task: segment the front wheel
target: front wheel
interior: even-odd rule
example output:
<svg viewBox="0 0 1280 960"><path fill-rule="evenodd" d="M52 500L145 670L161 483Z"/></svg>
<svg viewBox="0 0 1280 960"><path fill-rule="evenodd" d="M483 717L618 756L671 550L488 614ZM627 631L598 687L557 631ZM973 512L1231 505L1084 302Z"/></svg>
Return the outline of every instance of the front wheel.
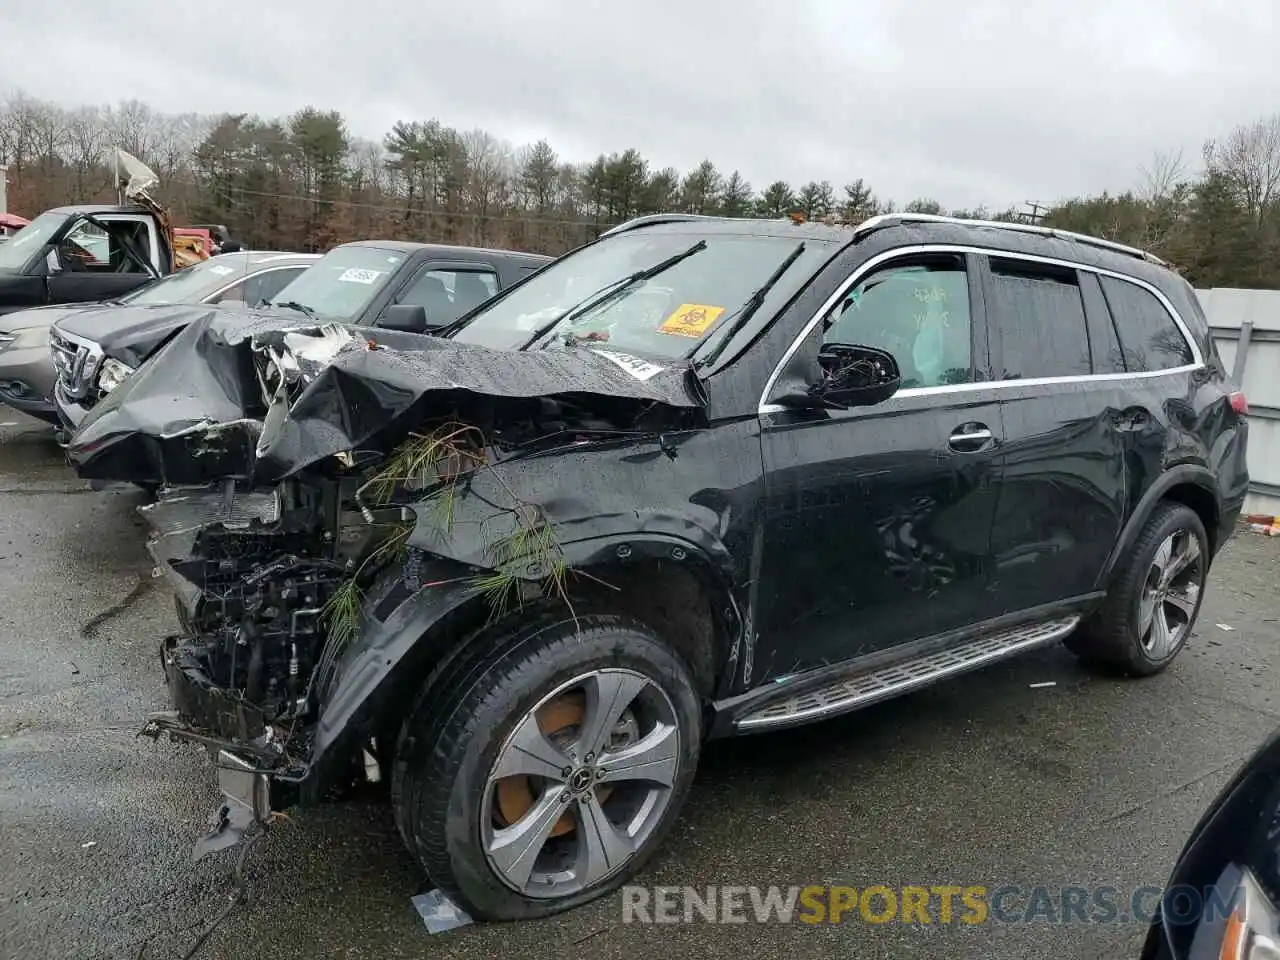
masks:
<svg viewBox="0 0 1280 960"><path fill-rule="evenodd" d="M393 774L393 794L402 833L432 879L477 919L516 919L550 915L596 898L617 888L640 869L670 829L689 790L698 760L702 733L699 702L687 664L649 628L628 619L595 615L530 623L500 636L481 636L439 673L403 726Z"/></svg>

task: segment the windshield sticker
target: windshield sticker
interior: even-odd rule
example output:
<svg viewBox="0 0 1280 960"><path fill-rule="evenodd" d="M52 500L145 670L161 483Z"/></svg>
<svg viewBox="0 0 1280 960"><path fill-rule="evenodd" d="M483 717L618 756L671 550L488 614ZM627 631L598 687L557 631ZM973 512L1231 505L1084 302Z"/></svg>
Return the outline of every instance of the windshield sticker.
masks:
<svg viewBox="0 0 1280 960"><path fill-rule="evenodd" d="M224 276L229 275L235 272L234 268L224 265L217 265L209 267L209 272L219 276Z"/></svg>
<svg viewBox="0 0 1280 960"><path fill-rule="evenodd" d="M682 305L665 320L657 330L662 333L693 338L702 338L724 311L724 307L687 303Z"/></svg>
<svg viewBox="0 0 1280 960"><path fill-rule="evenodd" d="M629 373L638 380L646 381L661 372L663 368L653 364L646 360L632 355L597 349L592 351L614 363Z"/></svg>
<svg viewBox="0 0 1280 960"><path fill-rule="evenodd" d="M379 277L383 275L386 271L370 269L356 268L349 268L337 278L338 282L355 283L370 285L376 282Z"/></svg>

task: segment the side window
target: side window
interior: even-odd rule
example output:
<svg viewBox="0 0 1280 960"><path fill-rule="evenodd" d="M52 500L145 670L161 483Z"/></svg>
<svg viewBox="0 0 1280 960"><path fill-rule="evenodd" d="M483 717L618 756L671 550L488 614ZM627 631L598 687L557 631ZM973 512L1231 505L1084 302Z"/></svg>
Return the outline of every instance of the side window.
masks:
<svg viewBox="0 0 1280 960"><path fill-rule="evenodd" d="M146 222L135 220L103 220L104 228L85 220L75 225L64 237L59 246L59 260L64 270L79 272L146 273L146 269L126 253L126 244L131 244L139 257L150 258L152 254L150 233Z"/></svg>
<svg viewBox="0 0 1280 960"><path fill-rule="evenodd" d="M1117 374L1126 372L1125 363L1112 316L1101 288L1099 276L1089 271L1079 271L1077 274L1085 306L1088 336L1092 360L1092 370L1095 375Z"/></svg>
<svg viewBox="0 0 1280 960"><path fill-rule="evenodd" d="M110 240L108 234L97 226L86 221L81 221L66 234L60 245L59 254L63 269L73 271L100 270L110 266Z"/></svg>
<svg viewBox="0 0 1280 960"><path fill-rule="evenodd" d="M998 331L1002 369L996 379L1009 380L1089 375L1092 371L1084 305L1076 271L1012 259L991 258L990 262L993 300L989 307Z"/></svg>
<svg viewBox="0 0 1280 960"><path fill-rule="evenodd" d="M891 353L900 365L903 388L931 387L974 381L968 282L964 259L962 255L945 255L924 261L896 264L876 271L857 284L825 318L823 342L875 347Z"/></svg>
<svg viewBox="0 0 1280 960"><path fill-rule="evenodd" d="M244 297L247 280L240 280L230 286L214 297L210 299L210 303L240 303L244 301Z"/></svg>
<svg viewBox="0 0 1280 960"><path fill-rule="evenodd" d="M305 267L292 267L269 270L250 277L244 285L243 301L247 304L255 307L266 301L273 301L279 292L295 278Z"/></svg>
<svg viewBox="0 0 1280 960"><path fill-rule="evenodd" d="M1163 304L1149 291L1132 283L1111 277L1102 277L1100 283L1114 319L1127 369L1131 372L1151 372L1189 365L1194 362L1194 356L1184 336Z"/></svg>
<svg viewBox="0 0 1280 960"><path fill-rule="evenodd" d="M431 269L426 271L410 284L398 299L397 303L424 306L432 326L451 322L498 293L498 277L492 271Z"/></svg>

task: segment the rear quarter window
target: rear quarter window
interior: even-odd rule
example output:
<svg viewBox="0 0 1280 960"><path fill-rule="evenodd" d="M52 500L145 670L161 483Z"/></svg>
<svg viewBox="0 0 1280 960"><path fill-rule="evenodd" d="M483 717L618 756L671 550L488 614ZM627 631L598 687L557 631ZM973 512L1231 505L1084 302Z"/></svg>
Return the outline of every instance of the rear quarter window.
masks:
<svg viewBox="0 0 1280 960"><path fill-rule="evenodd" d="M1124 280L1103 276L1100 280L1107 303L1112 315L1127 369L1131 372L1151 372L1187 366L1195 361L1189 344L1170 313L1156 296L1146 289Z"/></svg>
<svg viewBox="0 0 1280 960"><path fill-rule="evenodd" d="M1076 271L1013 259L990 258L992 309L999 338L1002 368L997 379L1006 380L1071 377L1092 374L1092 368L1084 305Z"/></svg>

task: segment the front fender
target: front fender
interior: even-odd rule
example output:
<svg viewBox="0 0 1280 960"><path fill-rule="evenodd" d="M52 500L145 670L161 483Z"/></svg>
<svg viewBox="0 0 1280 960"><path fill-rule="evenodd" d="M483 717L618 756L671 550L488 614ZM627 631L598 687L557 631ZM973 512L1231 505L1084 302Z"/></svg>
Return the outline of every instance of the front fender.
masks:
<svg viewBox="0 0 1280 960"><path fill-rule="evenodd" d="M412 664L432 661L461 638L450 627L450 618L480 594L464 566L441 560L424 568L424 579L428 584L406 599L382 620L375 615L381 598L395 585L396 576L383 582L383 591L374 591L374 599L365 605L356 638L341 657L335 677L324 695L312 743L309 774L301 789L304 802L317 801L332 780L333 772L347 763L357 744L370 734L370 728L403 670Z"/></svg>

